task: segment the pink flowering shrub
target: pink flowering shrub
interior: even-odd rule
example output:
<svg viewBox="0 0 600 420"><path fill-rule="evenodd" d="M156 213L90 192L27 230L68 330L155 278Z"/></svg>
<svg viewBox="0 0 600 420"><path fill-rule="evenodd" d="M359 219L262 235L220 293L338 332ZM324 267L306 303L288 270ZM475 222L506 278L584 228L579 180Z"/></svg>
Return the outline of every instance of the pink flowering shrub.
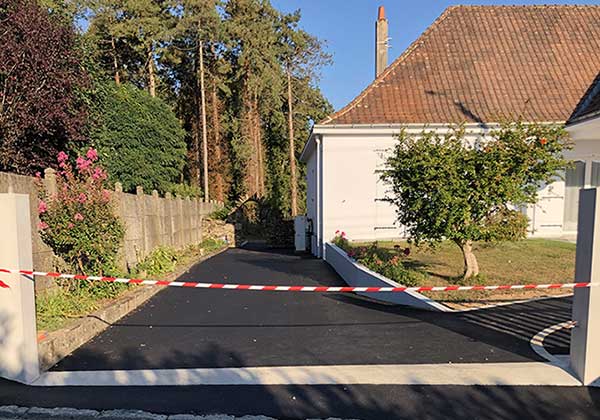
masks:
<svg viewBox="0 0 600 420"><path fill-rule="evenodd" d="M116 270L116 260L124 235L124 227L115 213L110 192L106 188L107 174L98 163L98 153L90 147L85 156L76 157L75 166L70 163L69 156L61 151L57 157L60 169L57 173L57 193L50 195L44 192L40 196L38 208L40 223L38 227L43 241L51 247L55 254L63 259L74 270L87 274L113 274ZM42 187L39 191L46 191Z"/></svg>

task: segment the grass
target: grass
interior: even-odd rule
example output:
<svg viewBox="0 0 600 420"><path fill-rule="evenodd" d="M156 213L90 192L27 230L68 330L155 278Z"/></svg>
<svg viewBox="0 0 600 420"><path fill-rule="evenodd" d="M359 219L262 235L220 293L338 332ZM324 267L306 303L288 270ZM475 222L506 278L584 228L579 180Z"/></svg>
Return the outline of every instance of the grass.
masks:
<svg viewBox="0 0 600 420"><path fill-rule="evenodd" d="M82 317L101 308L131 288L126 285L107 283L74 283L70 280L60 280L57 287L36 297L37 327L38 331L44 331L48 332L57 330L66 326L71 320ZM139 269L129 275L133 277L143 278L147 276L159 276L175 271L178 267L187 265L195 261L201 256L209 254L223 248L225 244L222 240L206 239L202 243L189 246L180 252L168 247L158 247L138 265Z"/></svg>
<svg viewBox="0 0 600 420"><path fill-rule="evenodd" d="M474 246L474 251L479 263L481 276L466 281L462 281L463 264L462 253L454 243L444 242L433 249L426 246L417 247L409 245L405 242L379 242L378 246L394 253L393 245L399 244L403 247L409 246L412 252L404 261L406 266L410 269L426 273L421 285L476 284L486 285L536 283L546 283L572 281L574 277L575 244L563 241L538 239L528 239L523 241L494 244L479 243ZM525 298L547 294L547 291L520 291L485 292L462 292L432 293L428 295L437 300L452 302L466 302L502 300L509 298Z"/></svg>

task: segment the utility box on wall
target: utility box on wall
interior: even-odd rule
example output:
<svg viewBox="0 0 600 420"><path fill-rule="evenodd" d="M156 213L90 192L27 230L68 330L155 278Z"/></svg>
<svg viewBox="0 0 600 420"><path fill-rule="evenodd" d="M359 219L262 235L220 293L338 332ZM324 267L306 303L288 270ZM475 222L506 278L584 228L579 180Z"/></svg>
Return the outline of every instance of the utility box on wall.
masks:
<svg viewBox="0 0 600 420"><path fill-rule="evenodd" d="M307 224L307 216L304 215L300 216L296 216L294 220L295 241L295 250L298 252L303 252L307 250L307 236L306 232Z"/></svg>

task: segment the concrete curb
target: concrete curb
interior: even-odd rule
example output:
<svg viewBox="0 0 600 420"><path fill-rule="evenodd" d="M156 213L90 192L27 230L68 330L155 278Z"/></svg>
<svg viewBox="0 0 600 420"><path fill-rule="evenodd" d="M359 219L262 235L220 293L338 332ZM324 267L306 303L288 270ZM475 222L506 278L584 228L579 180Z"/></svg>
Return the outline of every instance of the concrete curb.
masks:
<svg viewBox="0 0 600 420"><path fill-rule="evenodd" d="M120 319L141 305L165 288L150 286L139 287L127 292L106 306L88 315L78 319L65 328L49 333L38 344L40 370L46 371L65 357ZM229 249L229 247L224 247L218 251L208 254L181 268L172 273L160 277L168 281L174 280L186 272L194 265L202 262Z"/></svg>
<svg viewBox="0 0 600 420"><path fill-rule="evenodd" d="M380 274L373 271L358 263L348 256L346 252L332 243L326 243L325 260L340 276L349 286L368 287L401 287L402 285ZM408 291L403 293L384 292L378 293L356 293L358 294L376 300L388 303L403 305L431 311L448 312L453 311L444 305L417 292Z"/></svg>
<svg viewBox="0 0 600 420"><path fill-rule="evenodd" d="M35 419L58 419L62 420L66 419L89 420L199 420L277 420L273 418L260 415L246 415L242 417L236 417L224 414L201 415L181 414L170 415L156 414L139 410L109 410L101 411L85 409L65 408L52 408L5 406L0 406L0 420L9 419L22 419L26 420ZM331 418L327 420L340 420Z"/></svg>

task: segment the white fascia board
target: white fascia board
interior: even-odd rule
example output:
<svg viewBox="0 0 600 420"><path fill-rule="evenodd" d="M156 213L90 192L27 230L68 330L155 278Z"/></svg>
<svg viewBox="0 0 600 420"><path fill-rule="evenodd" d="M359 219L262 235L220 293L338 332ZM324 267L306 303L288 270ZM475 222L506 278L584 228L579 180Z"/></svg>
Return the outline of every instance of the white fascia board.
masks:
<svg viewBox="0 0 600 420"><path fill-rule="evenodd" d="M406 130L409 134L418 134L424 131L435 131L443 135L459 125L455 124L443 123L411 123L409 124L318 124L314 125L300 157L300 161L306 161L314 147L314 137L317 135L380 135L391 135L398 134L402 129ZM502 127L501 123L469 123L464 125L467 135L485 135ZM564 124L564 120L555 122L549 121L536 123L541 124L553 125L557 124Z"/></svg>
<svg viewBox="0 0 600 420"><path fill-rule="evenodd" d="M598 117L589 119L582 120L571 124L566 127L566 129L575 141L580 140L600 140L600 114Z"/></svg>
<svg viewBox="0 0 600 420"><path fill-rule="evenodd" d="M302 162L307 162L310 156L314 150L315 148L315 141L314 137L315 137L314 127L309 134L309 138L305 144L300 156L299 159Z"/></svg>

